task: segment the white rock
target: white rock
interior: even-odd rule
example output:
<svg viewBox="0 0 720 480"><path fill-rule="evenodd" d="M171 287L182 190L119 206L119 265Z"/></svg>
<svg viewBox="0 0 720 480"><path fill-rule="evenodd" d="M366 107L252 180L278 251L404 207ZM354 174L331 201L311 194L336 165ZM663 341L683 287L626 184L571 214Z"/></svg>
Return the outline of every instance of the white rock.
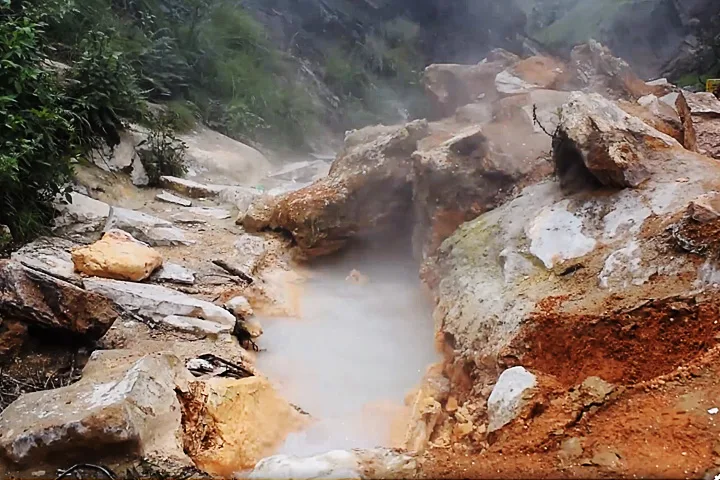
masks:
<svg viewBox="0 0 720 480"><path fill-rule="evenodd" d="M173 204L185 207L189 207L192 206L192 201L172 194L164 191L156 195L156 199L164 202Z"/></svg>
<svg viewBox="0 0 720 480"><path fill-rule="evenodd" d="M498 73L494 82L499 93L509 95L523 94L539 88L537 85L534 85L527 82L509 72L506 70Z"/></svg>
<svg viewBox="0 0 720 480"><path fill-rule="evenodd" d="M192 214L220 220L231 218L231 214L228 210L220 208L206 207L191 207L184 210Z"/></svg>
<svg viewBox="0 0 720 480"><path fill-rule="evenodd" d="M70 193L70 203L59 202L54 206L59 215L55 220L55 229L64 229L70 233L100 232L110 214L110 206L105 203L75 192Z"/></svg>
<svg viewBox="0 0 720 480"><path fill-rule="evenodd" d="M645 83L649 86L668 86L671 84L670 83L667 78L659 78Z"/></svg>
<svg viewBox="0 0 720 480"><path fill-rule="evenodd" d="M524 368L519 366L505 370L500 376L488 400L488 412L489 422L488 431L491 432L498 430L509 423L517 417L525 403L527 399L527 393L536 386L536 377Z"/></svg>
<svg viewBox="0 0 720 480"><path fill-rule="evenodd" d="M152 275L151 279L155 281L181 284L188 285L193 285L195 282L195 272L192 271L180 265L166 262Z"/></svg>
<svg viewBox="0 0 720 480"><path fill-rule="evenodd" d="M218 196L219 200L225 204L233 205L242 213L246 212L254 200L261 196L262 192L258 189L246 187L234 187L227 187L220 191Z"/></svg>
<svg viewBox="0 0 720 480"><path fill-rule="evenodd" d="M158 285L142 284L95 278L91 278L84 281L86 290L104 295L123 307L141 316L161 323L167 317L173 315L198 318L215 323L222 327L232 329L235 324L235 318L231 313L216 305Z"/></svg>
<svg viewBox="0 0 720 480"><path fill-rule="evenodd" d="M677 107L676 103L678 98L680 94L677 92L672 92L664 96L659 99L660 101L665 103L670 106L677 111Z"/></svg>
<svg viewBox="0 0 720 480"><path fill-rule="evenodd" d="M173 329L187 333L193 334L199 337L210 336L216 336L222 334L227 334L232 333L233 327L215 322L192 317L174 315L170 315L162 319L161 324L165 325Z"/></svg>
<svg viewBox="0 0 720 480"><path fill-rule="evenodd" d="M304 458L292 456L280 455L269 457L260 461L249 475L250 479L277 480L318 479L361 479L360 466L357 456L353 452L342 450L336 450L317 456Z"/></svg>
<svg viewBox="0 0 720 480"><path fill-rule="evenodd" d="M643 268L642 261L642 252L637 241L633 240L625 247L615 251L608 256L601 272L598 277L600 287L608 289L622 290L634 285L638 286L644 284L657 270L653 268Z"/></svg>
<svg viewBox="0 0 720 480"><path fill-rule="evenodd" d="M582 220L567 210L568 201L564 201L550 207L543 209L525 231L530 242L530 252L541 260L545 265L549 269L564 261L585 255L594 249L597 242L592 238L586 237L583 233L583 227Z"/></svg>
<svg viewBox="0 0 720 480"><path fill-rule="evenodd" d="M278 455L266 458L257 463L254 470L250 473L249 478L254 479L347 479L374 478L415 478L418 473L418 465L413 457L395 450L383 448L374 449L336 450L310 457L301 457L285 455Z"/></svg>
<svg viewBox="0 0 720 480"><path fill-rule="evenodd" d="M125 231L129 233L139 240L153 246L166 246L191 245L195 242L186 238L185 233L170 222L141 212L117 207L110 208L110 214L105 225L104 232L114 228Z"/></svg>
<svg viewBox="0 0 720 480"><path fill-rule="evenodd" d="M235 314L244 318L247 318L253 315L253 310L250 304L246 298L242 296L237 296L225 302L225 307L227 308Z"/></svg>
<svg viewBox="0 0 720 480"><path fill-rule="evenodd" d="M177 357L167 354L149 355L131 363L116 363L118 351L93 353L80 381L70 386L23 395L0 414L0 450L5 458L19 465L40 464L49 457L66 456L81 457L89 462L102 462L103 457L109 458L113 455L137 455L140 451L144 457L171 459L189 466L191 462L183 452L181 437L181 408L175 392L176 387L185 387L192 378Z"/></svg>
<svg viewBox="0 0 720 480"><path fill-rule="evenodd" d="M54 237L43 237L24 246L11 255L11 259L16 261L26 266L43 272L70 283L79 284L82 280L81 276L76 273L72 260L71 250L78 245L70 241Z"/></svg>
<svg viewBox="0 0 720 480"><path fill-rule="evenodd" d="M203 359L196 358L186 361L186 368L191 371L212 372L215 368L211 363Z"/></svg>

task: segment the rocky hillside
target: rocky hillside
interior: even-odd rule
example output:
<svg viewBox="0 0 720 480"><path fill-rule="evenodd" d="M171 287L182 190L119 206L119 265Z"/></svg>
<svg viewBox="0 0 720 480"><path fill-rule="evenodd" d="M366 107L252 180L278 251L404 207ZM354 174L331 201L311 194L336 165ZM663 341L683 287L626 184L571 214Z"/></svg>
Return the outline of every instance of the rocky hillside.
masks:
<svg viewBox="0 0 720 480"><path fill-rule="evenodd" d="M480 61L492 48L501 47L517 53L527 53L528 49L544 49L565 57L573 46L594 38L609 46L617 54L629 61L642 77L648 78L666 75L676 80L687 75L715 74L717 67L714 39L718 32L719 4L710 0L679 1L675 0L515 0L506 2L480 1L369 1L358 2L306 0L299 2L274 1L258 2L247 0L243 3L256 12L266 25L270 25L276 37L283 45L293 48L302 56L317 57L318 52L341 39L362 43L368 35L381 30L385 24L400 18L418 25L421 37L419 52L426 63L468 63Z"/></svg>

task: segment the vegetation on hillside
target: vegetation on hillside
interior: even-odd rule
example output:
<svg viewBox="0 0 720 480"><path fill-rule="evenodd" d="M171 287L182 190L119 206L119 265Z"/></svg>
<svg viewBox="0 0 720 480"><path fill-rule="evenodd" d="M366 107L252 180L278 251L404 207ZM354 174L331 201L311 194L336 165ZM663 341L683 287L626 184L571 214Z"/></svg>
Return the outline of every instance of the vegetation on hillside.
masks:
<svg viewBox="0 0 720 480"><path fill-rule="evenodd" d="M52 222L52 203L70 182L73 164L82 160L92 151L117 145L126 122L139 122L153 127L152 141L144 146L143 156L155 174L170 171L182 173L182 146L175 140L175 131L188 131L198 121L239 140L254 140L301 149L320 121L322 104L298 77L298 60L272 43L262 26L234 0L0 0L0 114L5 120L0 129L0 224L9 225L15 241L24 241L43 231ZM423 62L417 47L417 27L409 21L391 21L359 41L341 42L323 58L320 68L322 79L340 100L338 129L353 128L380 121L398 121L405 113L401 107L419 92L418 76ZM147 101L164 104L167 114L160 123L148 115Z"/></svg>

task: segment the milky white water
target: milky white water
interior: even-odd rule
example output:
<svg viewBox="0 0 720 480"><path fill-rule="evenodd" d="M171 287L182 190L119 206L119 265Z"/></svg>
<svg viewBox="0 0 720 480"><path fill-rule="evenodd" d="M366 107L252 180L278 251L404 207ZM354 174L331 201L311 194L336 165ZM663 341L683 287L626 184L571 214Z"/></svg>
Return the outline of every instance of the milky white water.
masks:
<svg viewBox="0 0 720 480"><path fill-rule="evenodd" d="M336 449L390 446L391 424L407 393L419 384L428 366L439 359L434 350L431 304L421 291L418 278L418 266L408 259L409 252L384 246L370 251L363 249L340 258L312 267L312 278L302 287L301 319L262 319L264 332L259 345L268 351L258 354L257 367L271 379L284 397L312 415L316 422L303 432L291 435L279 453L298 455L312 455ZM345 281L352 268L369 277L369 284L359 285Z"/></svg>

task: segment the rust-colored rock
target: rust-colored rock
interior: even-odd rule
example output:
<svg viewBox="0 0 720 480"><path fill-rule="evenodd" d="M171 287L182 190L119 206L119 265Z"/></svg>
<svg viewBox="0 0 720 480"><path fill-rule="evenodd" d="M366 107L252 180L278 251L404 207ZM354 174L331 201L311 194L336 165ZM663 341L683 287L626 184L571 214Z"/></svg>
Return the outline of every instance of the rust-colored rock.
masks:
<svg viewBox="0 0 720 480"><path fill-rule="evenodd" d="M675 107L683 124L683 133L684 135L682 143L685 148L692 151L697 152L698 150L697 134L696 134L691 112L690 107L684 94L680 91L675 101Z"/></svg>
<svg viewBox="0 0 720 480"><path fill-rule="evenodd" d="M129 234L120 230L110 230L96 243L73 250L72 258L76 271L91 276L130 281L141 281L147 279L163 262L162 256L155 250L144 244L137 241Z"/></svg>
<svg viewBox="0 0 720 480"><path fill-rule="evenodd" d="M545 89L554 89L559 78L561 78L566 72L567 67L564 63L556 59L545 56L533 56L519 62L511 69L514 74L525 81Z"/></svg>
<svg viewBox="0 0 720 480"><path fill-rule="evenodd" d="M534 56L518 62L496 76L496 87L499 93L505 95L513 95L527 93L536 89L553 89L567 83L570 74L567 66L558 60L544 56Z"/></svg>
<svg viewBox="0 0 720 480"><path fill-rule="evenodd" d="M434 64L427 67L423 77L426 93L431 102L438 117L451 116L457 108L481 100L491 101L497 98L498 93L495 87L495 80L497 75L515 62L519 61L519 57L502 50L492 51L485 61L475 65L441 64Z"/></svg>
<svg viewBox="0 0 720 480"><path fill-rule="evenodd" d="M252 468L261 459L273 454L291 432L299 430L309 421L275 392L268 380L260 377L251 377L238 380L215 378L202 383L190 384L190 394L180 396L183 402L184 449L202 470L217 476L231 476L236 472Z"/></svg>
<svg viewBox="0 0 720 480"><path fill-rule="evenodd" d="M15 262L5 260L0 262L0 315L20 321L29 325L33 324L43 327L62 330L96 339L103 336L120 314L114 303L101 295L88 292L76 286L46 274L23 266Z"/></svg>
<svg viewBox="0 0 720 480"><path fill-rule="evenodd" d="M411 158L420 139L427 135L428 127L426 121L416 121L393 128L389 133L383 132L368 137L369 142L346 146L333 164L328 176L303 189L287 194L279 199L265 228L283 230L291 234L297 245L302 256L311 257L328 254L338 250L353 236L391 226L398 217L406 216L410 209L411 187L408 177L411 171Z"/></svg>

